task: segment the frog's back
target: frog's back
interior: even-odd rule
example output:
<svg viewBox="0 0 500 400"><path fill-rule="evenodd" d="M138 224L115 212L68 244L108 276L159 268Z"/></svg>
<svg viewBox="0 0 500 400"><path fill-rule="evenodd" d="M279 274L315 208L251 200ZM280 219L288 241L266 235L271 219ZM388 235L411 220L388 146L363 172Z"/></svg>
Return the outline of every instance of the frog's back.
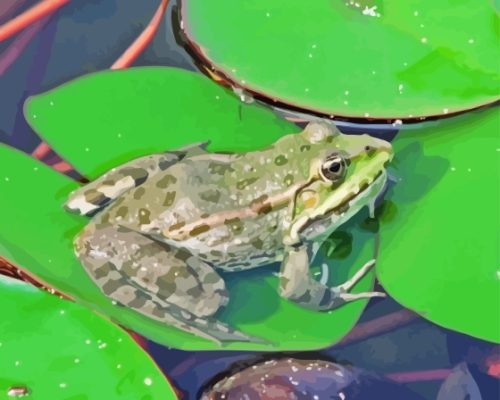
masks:
<svg viewBox="0 0 500 400"><path fill-rule="evenodd" d="M307 169L294 159L271 151L266 151L242 154L207 154L185 159L122 196L108 211L109 220L143 232L169 244L188 249L203 259L223 267L242 269L261 265L274 259L281 244L282 225L287 212L286 192L293 190L292 185L298 180L297 170ZM284 201L272 203L268 200L279 197Z"/></svg>

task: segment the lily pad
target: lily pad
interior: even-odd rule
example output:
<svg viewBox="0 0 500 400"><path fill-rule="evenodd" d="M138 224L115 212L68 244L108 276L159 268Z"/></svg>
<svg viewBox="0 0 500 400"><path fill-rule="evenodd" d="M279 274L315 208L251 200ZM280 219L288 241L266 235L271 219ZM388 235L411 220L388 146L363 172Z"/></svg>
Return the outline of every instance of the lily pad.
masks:
<svg viewBox="0 0 500 400"><path fill-rule="evenodd" d="M389 0L318 0L314 1L292 0L255 0L242 3L229 0L182 0L181 16L184 34L194 53L205 62L208 68L236 86L262 97L282 103L293 108L337 116L369 118L413 118L459 112L499 99L499 76L498 61L500 54L497 11L492 1L484 0L431 0L411 1Z"/></svg>
<svg viewBox="0 0 500 400"><path fill-rule="evenodd" d="M142 67L116 71L105 71L81 77L40 95L29 98L25 104L25 116L29 123L50 146L87 178L92 179L121 163L143 155L177 148L190 143L211 140L209 150L215 151L224 150L242 151L258 148L271 143L284 134L298 131L299 127L278 117L266 108L253 104L243 103L230 91L214 83L202 75L175 68L153 67Z"/></svg>
<svg viewBox="0 0 500 400"><path fill-rule="evenodd" d="M99 73L84 77L31 99L25 109L28 120L45 140L87 177L94 178L109 168L137 156L199 141L212 140L210 150L240 151L259 148L285 134L298 131L298 127L276 117L272 112L258 105L241 103L235 95L200 75L168 68L138 68L125 71ZM218 345L151 320L131 310L115 306L92 283L73 254L72 241L87 219L66 214L61 207L68 193L76 187L75 183L41 166L37 162L3 147L2 153L13 179L8 182L0 180L0 190L8 195L0 200L0 216L11 222L0 226L0 251L2 244L10 260L25 268L42 280L109 316L113 320L165 345L185 349L218 349ZM264 268L253 272L224 275L230 293L230 304L218 315L220 319L250 334L267 340L271 344L231 343L224 345L228 349L276 350L313 349L328 346L341 339L355 324L367 301L355 302L330 313L323 313L306 310L280 298L277 293L278 281L273 274L276 270ZM352 251L344 252L342 259L332 258L331 284L342 282L373 256L373 232L358 227L353 239ZM373 285L374 274L369 274L355 290L369 290ZM23 209L22 218L15 218L12 209ZM37 208L32 207L32 193L37 193ZM10 190L3 190L3 184L11 184ZM39 168L36 176L32 168Z"/></svg>
<svg viewBox="0 0 500 400"><path fill-rule="evenodd" d="M83 304L97 310L117 322L161 344L188 350L211 349L221 348L216 344L154 321L130 309L112 304L111 300L104 296L87 275L74 254L72 242L74 237L86 222L86 218L68 214L61 207L68 193L76 187L76 183L23 154L6 146L0 146L0 159L9 168L0 173L0 221L0 255L21 267L37 279L72 297ZM269 340L269 345L249 343L229 343L224 346L228 349L248 349L271 350L315 348L325 347L342 338L357 321L366 303L362 301L350 304L330 313L322 313L306 310L280 298L277 292L278 282L271 269L264 269L254 272L229 274L225 277L230 293L230 303L220 316L222 320L252 335ZM372 257L373 247L370 243L373 233L361 229L354 246L357 250L344 260L330 260L334 267L331 282L340 283L353 274L361 264ZM373 273L358 285L359 290L369 290L373 283Z"/></svg>
<svg viewBox="0 0 500 400"><path fill-rule="evenodd" d="M390 203L386 203L382 215L381 240L377 276L388 293L405 306L415 311L436 324L486 340L500 342L500 305L498 298L500 292L499 267L500 219L500 111L497 107L441 121L429 127L400 135L394 142L396 157L393 164L398 182L389 193Z"/></svg>
<svg viewBox="0 0 500 400"><path fill-rule="evenodd" d="M82 306L50 294L25 283L0 275L0 307L2 311L2 317L0 321L0 398L6 398L18 394L27 393L29 399L59 399L63 398L108 399L116 398L125 399L176 399L175 393L157 366L126 332Z"/></svg>

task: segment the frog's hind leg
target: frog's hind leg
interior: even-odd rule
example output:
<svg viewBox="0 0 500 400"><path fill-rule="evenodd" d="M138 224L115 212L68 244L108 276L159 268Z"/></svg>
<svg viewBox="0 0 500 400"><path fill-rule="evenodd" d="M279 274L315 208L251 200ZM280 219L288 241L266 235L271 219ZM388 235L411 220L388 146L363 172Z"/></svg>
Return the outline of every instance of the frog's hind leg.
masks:
<svg viewBox="0 0 500 400"><path fill-rule="evenodd" d="M141 234L123 227L116 227L109 224L96 224L91 222L76 239L75 246L77 255L92 279L108 297L149 317L202 337L218 342L230 341L263 342L261 340L237 331L213 317L217 310L229 300L223 279L207 264L197 259L184 250L172 249Z"/></svg>
<svg viewBox="0 0 500 400"><path fill-rule="evenodd" d="M149 178L160 172L165 170L185 157L203 153L208 142L194 144L177 150L158 154L154 154L138 158L109 171L99 178L72 192L64 206L67 211L83 215L92 216L128 190L139 186Z"/></svg>

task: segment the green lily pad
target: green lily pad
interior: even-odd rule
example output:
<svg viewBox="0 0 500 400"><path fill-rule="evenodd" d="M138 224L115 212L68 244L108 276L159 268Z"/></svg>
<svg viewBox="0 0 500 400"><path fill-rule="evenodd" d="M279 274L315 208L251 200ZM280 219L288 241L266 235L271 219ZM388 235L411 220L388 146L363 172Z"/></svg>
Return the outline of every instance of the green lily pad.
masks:
<svg viewBox="0 0 500 400"><path fill-rule="evenodd" d="M171 149L185 144L211 139L211 150L238 151L256 149L274 141L284 134L299 131L298 127L275 116L272 112L258 105L241 103L236 96L202 76L179 70L164 68L138 68L125 71L104 72L87 76L30 99L25 108L27 119L43 138L82 173L93 179L114 165L125 162L136 156ZM115 306L102 294L86 275L73 253L72 239L88 220L65 213L61 207L68 193L75 188L75 183L41 166L36 162L4 148L5 158L18 176L8 182L12 185L7 198L0 198L1 214L6 221L16 220L15 230L7 224L0 226L0 243L10 254L8 258L58 289L97 309L114 320L164 345L190 350L219 348L216 344L153 321L131 310ZM277 293L278 281L271 268L261 270L224 276L230 293L230 303L218 316L227 323L254 336L264 338L272 344L235 343L225 344L227 349L270 350L299 350L325 347L341 339L355 324L367 301L356 302L330 313L321 313L302 309L279 297ZM334 259L330 283L340 283L373 256L373 232L359 228L351 250L340 260ZM357 290L369 290L373 285L374 274L369 274L358 286ZM24 209L22 220L13 216L11 209ZM37 208L32 208L32 195L37 192ZM32 170L39 167L36 176Z"/></svg>
<svg viewBox="0 0 500 400"><path fill-rule="evenodd" d="M396 157L393 163L396 177L400 180L389 193L390 203L386 203L382 215L381 241L377 275L383 286L397 301L438 325L490 341L500 342L500 304L498 300L500 292L499 266L500 222L500 109L494 108L441 121L429 127L400 135L394 142Z"/></svg>
<svg viewBox="0 0 500 400"><path fill-rule="evenodd" d="M0 307L2 311L2 317L0 321L0 398L6 399L9 393L27 391L29 399L114 399L176 399L175 393L156 365L126 332L85 308L77 304L60 298L20 281L0 275Z"/></svg>
<svg viewBox="0 0 500 400"><path fill-rule="evenodd" d="M77 232L82 228L88 219L66 213L61 206L69 192L76 187L76 183L23 154L6 146L0 146L0 159L9 167L0 173L0 221L0 255L26 270L40 280L109 317L113 320L161 344L188 350L219 349L218 345L147 318L132 310L113 304L92 282L74 255L72 241ZM220 316L222 320L252 335L267 339L271 344L231 343L224 345L228 349L288 350L311 349L325 347L341 339L355 324L367 301L359 301L328 313L323 313L306 310L280 298L277 293L278 281L270 269L265 268L254 272L229 274L225 277L230 294L230 303ZM373 255L373 232L358 227L358 234L354 237L353 252L339 260L332 257L329 263L333 266L330 283L342 283ZM374 274L370 274L358 285L356 290L369 290L373 285Z"/></svg>
<svg viewBox="0 0 500 400"><path fill-rule="evenodd" d="M243 3L230 0L183 0L181 12L183 31L194 52L211 68L235 85L251 92L293 107L335 116L382 118L405 118L448 114L468 109L498 100L500 47L497 12L492 2L487 0L424 0L416 2L395 0L318 0L314 1L292 0L255 0Z"/></svg>
<svg viewBox="0 0 500 400"><path fill-rule="evenodd" d="M29 98L25 104L25 116L29 123L44 139L52 147L86 177L92 179L121 163L146 154L177 148L190 143L211 140L209 150L216 151L234 150L239 151L254 149L270 144L285 133L295 132L299 130L297 126L280 118L264 107L241 102L237 96L201 75L180 69L159 67L143 67L117 71L105 71L81 77L40 95Z"/></svg>

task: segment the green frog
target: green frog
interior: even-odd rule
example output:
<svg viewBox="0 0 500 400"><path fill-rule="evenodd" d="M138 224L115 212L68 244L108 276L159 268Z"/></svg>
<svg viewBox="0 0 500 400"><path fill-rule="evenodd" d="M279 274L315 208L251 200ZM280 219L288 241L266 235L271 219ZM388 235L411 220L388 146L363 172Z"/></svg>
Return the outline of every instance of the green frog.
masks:
<svg viewBox="0 0 500 400"><path fill-rule="evenodd" d="M210 153L206 149L208 143L198 143L173 151L141 157L116 168L71 194L65 206L66 210L93 217L74 240L75 253L87 272L103 293L115 302L133 309L149 317L194 334L220 343L226 341L260 341L220 321L214 314L230 300L220 271L236 272L280 262L278 294L302 307L318 311L331 310L348 302L385 295L378 292L350 293L350 289L374 264L374 260L369 261L348 281L338 287L330 287L311 277L309 266L322 242L336 229L366 206L371 207L383 188L387 178L385 166L392 158L391 143L366 135L344 135L328 122L312 122L302 132L286 135L267 148L247 153Z"/></svg>

